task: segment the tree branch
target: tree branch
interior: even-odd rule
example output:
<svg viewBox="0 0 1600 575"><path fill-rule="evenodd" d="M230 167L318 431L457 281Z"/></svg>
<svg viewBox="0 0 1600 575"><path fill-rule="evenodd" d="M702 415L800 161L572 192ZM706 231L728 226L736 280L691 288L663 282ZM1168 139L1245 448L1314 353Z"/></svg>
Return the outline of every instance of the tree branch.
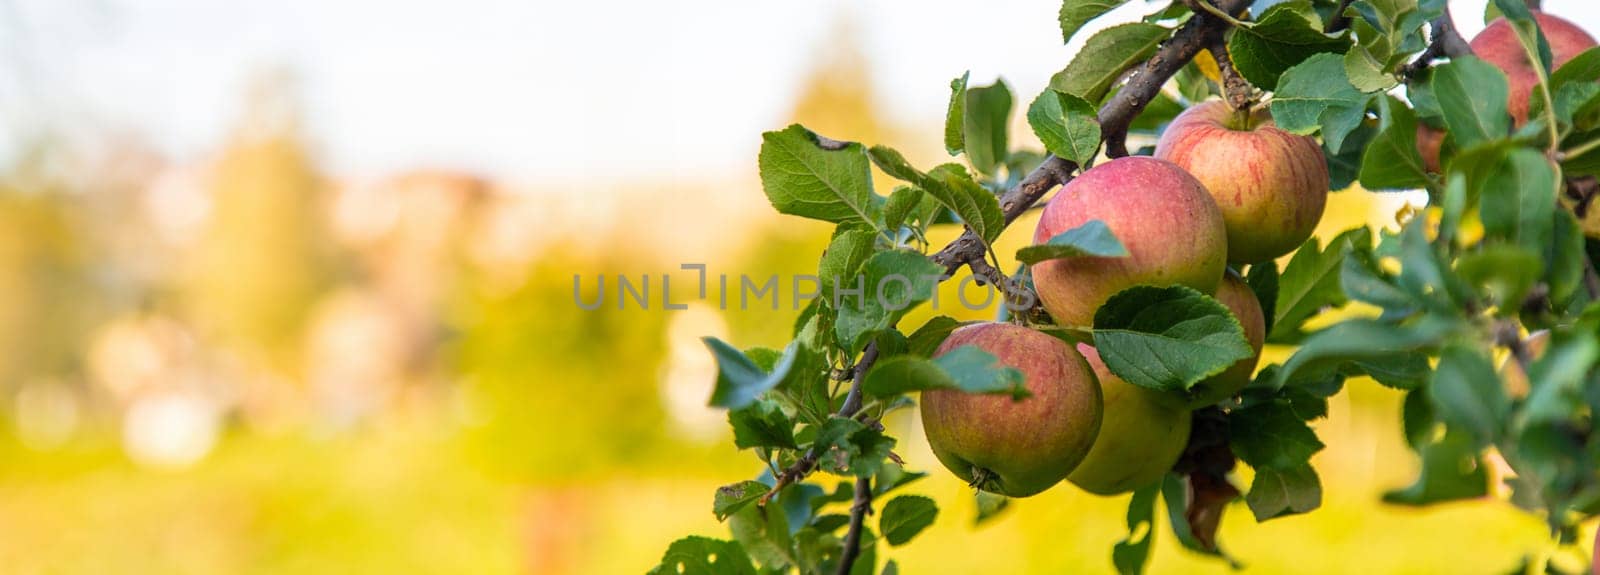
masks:
<svg viewBox="0 0 1600 575"><path fill-rule="evenodd" d="M1226 22L1203 13L1197 13L1148 60L1139 67L1121 89L1101 107L1098 113L1108 157L1127 156L1125 141L1128 126L1160 91L1163 84L1195 57L1208 42L1221 36L1228 26ZM1051 155L1019 183L1000 198L1001 209L1008 225L1042 198L1050 189L1070 181L1078 167L1075 163ZM962 236L933 256L934 261L946 267L947 275L952 275L964 265L985 255L986 250L981 238L969 230ZM1216 5L1226 13L1237 13L1250 5L1254 0L1223 0Z"/></svg>
<svg viewBox="0 0 1600 575"><path fill-rule="evenodd" d="M1253 99L1253 87L1242 76L1233 65L1222 37L1218 35L1208 48L1217 63L1226 100L1233 109L1240 112L1246 111L1251 105Z"/></svg>
<svg viewBox="0 0 1600 575"><path fill-rule="evenodd" d="M1431 40L1426 49L1415 59L1400 70L1401 75L1406 78L1411 78L1425 69L1435 60L1444 57L1456 57L1473 53L1470 46L1454 27L1451 14L1447 5L1443 14L1430 22Z"/></svg>
<svg viewBox="0 0 1600 575"><path fill-rule="evenodd" d="M837 417L852 418L859 412L863 404L863 385L866 373L878 358L880 352L875 344L868 344L860 359L851 370L851 385L843 403L836 413ZM813 447L804 454L775 478L775 485L757 502L763 507L785 487L803 479L813 470L821 454Z"/></svg>
<svg viewBox="0 0 1600 575"><path fill-rule="evenodd" d="M854 497L851 510L849 527L843 545L837 571L837 575L848 575L860 553L860 542L862 535L865 516L872 512L871 507L873 497L870 478L862 477L856 480L854 487Z"/></svg>
<svg viewBox="0 0 1600 575"><path fill-rule="evenodd" d="M1106 146L1106 154L1111 157L1127 156L1126 133L1131 123L1160 90L1163 84L1195 57L1199 51L1224 33L1229 25L1216 17L1203 13L1195 13L1151 58L1138 68L1120 91L1101 107L1099 115ZM1221 0L1215 4L1222 12L1236 14L1250 6L1254 0Z"/></svg>
<svg viewBox="0 0 1600 575"><path fill-rule="evenodd" d="M1163 84L1189 62L1207 43L1218 39L1230 24L1222 19L1202 12L1194 15L1148 60L1138 67L1118 92L1099 109L1098 116L1108 155L1114 157L1127 156L1125 141L1128 126L1160 91ZM1052 155L1048 157L1019 183L1000 197L999 201L1007 227L1052 189L1070 181L1078 167L1075 163ZM978 262L984 267L988 248L979 236L969 228L956 240L932 256L933 260L946 268L947 278L963 267ZM863 516L871 510L870 480L858 479L856 485L856 501L839 568L839 573L848 573L858 555ZM851 387L837 417L854 417L862 406L861 387L866 373L877 359L879 353L875 343L869 343L855 367ZM820 454L813 448L785 470L763 503L784 486L802 479L813 470ZM1235 14L1249 7L1254 0L1219 0L1215 6L1224 13Z"/></svg>
<svg viewBox="0 0 1600 575"><path fill-rule="evenodd" d="M987 259L980 258L967 264L978 279L979 285L989 285L1001 291L1009 308L1015 314L1021 316L1027 316L1037 308L1039 303L1037 294L1025 286L1020 284L990 264Z"/></svg>

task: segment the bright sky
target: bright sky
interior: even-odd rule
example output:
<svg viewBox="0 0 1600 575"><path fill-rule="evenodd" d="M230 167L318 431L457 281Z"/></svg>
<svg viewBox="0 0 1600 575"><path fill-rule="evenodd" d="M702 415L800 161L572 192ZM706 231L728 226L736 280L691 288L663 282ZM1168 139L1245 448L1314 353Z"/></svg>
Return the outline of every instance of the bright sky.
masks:
<svg viewBox="0 0 1600 575"><path fill-rule="evenodd" d="M135 130L181 161L213 149L231 126L251 77L275 65L294 71L314 142L334 171L363 176L421 165L455 166L523 182L568 183L641 179L648 175L752 172L760 131L781 126L799 83L841 21L852 21L877 80L881 106L898 121L934 126L941 121L950 79L970 68L978 84L1003 74L1023 102L1039 91L1080 45L1061 46L1055 16L1060 1L737 0L534 2L453 1L443 2L284 0L245 3L208 0L0 0L0 123L0 155L12 153L20 137L64 121L80 130ZM1590 0L1546 0L1546 8L1600 34L1600 4ZM1484 0L1451 2L1459 24L1468 38L1480 28ZM1151 8L1136 0L1094 27L1131 20Z"/></svg>

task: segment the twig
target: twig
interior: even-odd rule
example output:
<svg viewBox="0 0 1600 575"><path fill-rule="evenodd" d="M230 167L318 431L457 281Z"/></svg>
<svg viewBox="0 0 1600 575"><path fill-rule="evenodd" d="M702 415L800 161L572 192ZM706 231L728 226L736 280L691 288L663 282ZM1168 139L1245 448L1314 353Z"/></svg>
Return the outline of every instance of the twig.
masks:
<svg viewBox="0 0 1600 575"><path fill-rule="evenodd" d="M1429 67L1433 61L1442 57L1455 57L1472 54L1471 46L1455 29L1448 5L1443 14L1430 22L1431 38L1429 45L1419 56L1400 70L1400 74L1407 79L1413 77Z"/></svg>
<svg viewBox="0 0 1600 575"><path fill-rule="evenodd" d="M1228 23L1230 26L1243 27L1249 26L1245 23L1240 21L1229 13L1224 11L1211 3L1207 0L1183 0L1183 3L1188 6L1197 13L1203 12Z"/></svg>
<svg viewBox="0 0 1600 575"><path fill-rule="evenodd" d="M854 417L863 405L863 393L862 388L867 371L878 358L879 352L876 344L869 344L864 351L862 357L851 370L851 385L845 399L835 416L846 418ZM757 501L759 505L764 506L784 488L806 477L814 468L821 453L814 447L804 454L775 478L774 486Z"/></svg>
<svg viewBox="0 0 1600 575"><path fill-rule="evenodd" d="M1251 105L1254 98L1253 88L1234 67L1226 48L1226 44L1220 36L1213 40L1209 48L1218 66L1226 99L1231 107L1240 112L1246 111Z"/></svg>
<svg viewBox="0 0 1600 575"><path fill-rule="evenodd" d="M873 497L870 477L861 477L856 480L854 488L854 497L851 510L849 527L843 545L837 571L837 575L848 575L860 553L860 540L862 536L864 520L866 515L872 513L871 506Z"/></svg>
<svg viewBox="0 0 1600 575"><path fill-rule="evenodd" d="M1196 56L1209 39L1220 38L1227 25L1203 13L1194 16L1148 60L1137 69L1121 90L1103 105L1098 113L1108 157L1127 156L1125 141L1127 130L1132 121L1159 92L1168 79ZM1072 162L1050 155L1014 188L1002 195L1000 202L1005 221L1008 225L1032 206L1050 190L1071 180L1078 166ZM980 237L969 229L955 241L933 256L934 261L946 267L946 275L952 275L962 266L985 255L986 249ZM1248 7L1254 0L1222 0L1217 6L1228 13L1236 13Z"/></svg>
<svg viewBox="0 0 1600 575"><path fill-rule="evenodd" d="M1578 145L1566 150L1561 151L1556 159L1561 160L1579 157L1600 147L1600 137Z"/></svg>
<svg viewBox="0 0 1600 575"><path fill-rule="evenodd" d="M1194 58L1199 51L1224 33L1228 27L1226 23L1206 13L1196 13L1148 60L1138 68L1120 91L1101 107L1099 117L1105 142L1107 157L1127 156L1126 137L1129 125L1159 91L1168 79ZM1221 0L1215 6L1224 13L1236 14L1250 6L1254 0Z"/></svg>
<svg viewBox="0 0 1600 575"><path fill-rule="evenodd" d="M969 262L968 266L979 280L979 285L990 285L1000 290L1004 296L1013 313L1020 315L1026 315L1038 306L1039 301L1036 293L1025 286L1021 285L989 263L988 259L980 258L976 261Z"/></svg>

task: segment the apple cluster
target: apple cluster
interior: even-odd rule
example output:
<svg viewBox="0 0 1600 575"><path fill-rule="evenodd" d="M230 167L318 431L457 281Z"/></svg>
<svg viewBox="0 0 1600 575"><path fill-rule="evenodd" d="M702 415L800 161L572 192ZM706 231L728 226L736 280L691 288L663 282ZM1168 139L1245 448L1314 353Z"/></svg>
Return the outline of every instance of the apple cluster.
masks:
<svg viewBox="0 0 1600 575"><path fill-rule="evenodd" d="M1046 206L1033 236L1041 244L1068 230L1099 220L1119 239L1128 254L1122 257L1074 257L1040 261L1030 270L1043 308L1060 325L1090 326L1099 307L1119 291L1139 285L1182 285L1216 297L1239 321L1254 354L1186 391L1164 391L1133 385L1110 371L1091 344L1071 346L1050 335L1012 324L986 323L966 326L953 333L938 352L974 344L1023 373L1031 397L1015 402L1009 397L938 390L923 393L922 412L926 435L937 458L958 476L985 490L1017 498L1038 493L1065 479L1091 493L1109 495L1128 492L1156 481L1172 468L1188 444L1193 411L1236 395L1250 380L1266 336L1264 312L1255 294L1229 266L1259 263L1290 253L1308 239L1321 217L1329 190L1329 176L1321 147L1314 139L1276 128L1266 110L1237 110L1217 99L1186 109L1166 127L1152 157L1123 157L1100 163L1066 184Z"/></svg>
<svg viewBox="0 0 1600 575"><path fill-rule="evenodd" d="M1508 88L1507 105L1514 127L1521 128L1527 121L1534 87L1538 84L1538 74L1517 37L1516 31L1507 19L1501 18L1493 22L1471 40L1469 44L1475 56L1498 67L1506 76ZM1550 47L1552 68L1558 68L1586 50L1597 45L1596 40L1579 26L1560 17L1535 10L1531 11ZM1442 170L1441 156L1447 140L1447 131L1419 122L1417 129L1417 145L1427 170L1436 173ZM1592 216L1584 219L1584 230L1591 237L1600 236L1600 217Z"/></svg>

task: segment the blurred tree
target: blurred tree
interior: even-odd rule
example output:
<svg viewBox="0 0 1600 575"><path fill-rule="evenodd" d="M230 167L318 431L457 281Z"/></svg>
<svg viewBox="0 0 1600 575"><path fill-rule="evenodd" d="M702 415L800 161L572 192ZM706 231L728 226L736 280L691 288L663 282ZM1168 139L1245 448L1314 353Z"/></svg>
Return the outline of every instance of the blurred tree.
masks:
<svg viewBox="0 0 1600 575"><path fill-rule="evenodd" d="M856 26L848 18L837 21L829 39L818 46L819 59L804 81L789 119L832 138L864 142L890 142L893 130L881 119L885 116L876 110L874 84L869 66L860 48Z"/></svg>
<svg viewBox="0 0 1600 575"><path fill-rule="evenodd" d="M488 287L485 282L464 281L457 318L459 334L452 351L463 376L479 454L491 468L537 482L556 482L594 477L620 467L641 467L672 457L658 448L668 440L662 430L663 412L655 387L665 346L662 335L669 314L660 308L659 275L652 278L651 309L640 309L631 298L621 311L616 304L616 273L628 274L633 281L657 267L629 258L626 246L612 242L594 262L566 255L560 241L549 246L521 285L508 293ZM606 304L593 312L581 309L573 302L573 275L575 270L605 270ZM590 271L583 276L585 297L592 301L596 277Z"/></svg>
<svg viewBox="0 0 1600 575"><path fill-rule="evenodd" d="M261 80L251 96L244 122L213 170L211 182L212 206L209 221L191 260L189 295L199 325L251 353L259 353L279 369L294 371L298 346L294 345L302 333L313 300L332 283L334 270L331 244L324 220L326 185L310 159L296 128L297 112L282 77L274 76Z"/></svg>
<svg viewBox="0 0 1600 575"><path fill-rule="evenodd" d="M81 197L70 193L59 178L51 176L47 168L52 152L42 147L35 152L23 155L15 166L0 177L0 350L0 387L8 393L31 377L71 375L79 369L78 343L85 338L103 302L96 295L92 268L94 253L83 232Z"/></svg>

